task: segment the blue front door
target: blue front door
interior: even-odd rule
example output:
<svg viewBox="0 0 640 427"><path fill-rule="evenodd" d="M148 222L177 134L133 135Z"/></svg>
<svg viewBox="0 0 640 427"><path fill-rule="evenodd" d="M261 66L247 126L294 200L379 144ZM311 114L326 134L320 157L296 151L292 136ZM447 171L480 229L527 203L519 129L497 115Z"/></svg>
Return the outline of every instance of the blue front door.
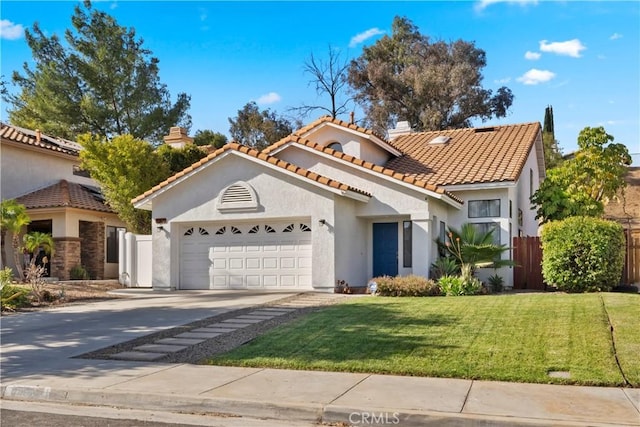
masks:
<svg viewBox="0 0 640 427"><path fill-rule="evenodd" d="M398 272L398 223L373 223L373 277L386 276L397 276Z"/></svg>

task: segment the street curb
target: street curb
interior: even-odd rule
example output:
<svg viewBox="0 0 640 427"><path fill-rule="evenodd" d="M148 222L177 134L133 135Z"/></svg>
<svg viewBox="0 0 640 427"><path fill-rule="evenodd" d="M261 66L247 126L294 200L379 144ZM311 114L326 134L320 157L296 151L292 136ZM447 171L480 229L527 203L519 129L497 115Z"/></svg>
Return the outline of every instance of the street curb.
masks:
<svg viewBox="0 0 640 427"><path fill-rule="evenodd" d="M632 427L640 424L598 423L579 421L567 421L552 419L538 419L488 415L430 411L397 411L387 408L355 408L346 406L329 404L304 404L289 402L278 403L248 400L172 395L148 393L144 394L137 393L86 389L59 390L46 387L15 384L0 386L0 398L8 400L49 402L94 406L101 406L183 413L204 414L215 414L246 417L324 423L344 423L348 425L395 425L403 427L437 426L450 427L472 426L477 427L531 427L538 426L581 427L587 424L592 427Z"/></svg>

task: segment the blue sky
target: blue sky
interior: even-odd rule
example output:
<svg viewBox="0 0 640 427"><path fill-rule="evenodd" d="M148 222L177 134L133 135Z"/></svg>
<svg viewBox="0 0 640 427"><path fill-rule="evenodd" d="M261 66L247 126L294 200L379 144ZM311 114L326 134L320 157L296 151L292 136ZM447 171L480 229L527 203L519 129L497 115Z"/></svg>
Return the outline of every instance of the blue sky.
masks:
<svg viewBox="0 0 640 427"><path fill-rule="evenodd" d="M305 104L328 103L317 97L302 67L312 52L318 58L325 58L329 47L339 50L343 59L359 57L363 48L389 33L394 16L406 16L425 34L434 39L471 41L486 52L487 66L483 69L484 87L495 90L504 85L513 91L516 99L506 118L488 121L485 125L543 121L545 106L553 105L556 137L564 153L575 150L577 135L585 126L603 126L618 142L626 144L633 155L634 165L640 166L640 2L636 1L470 1L319 2L128 1L97 1L93 6L112 14L122 26L134 27L146 46L160 61L160 77L174 97L181 91L191 95L192 135L198 129L210 129L228 135L229 122L247 102L256 101L260 107L286 116L288 108ZM1 71L5 79L32 59L22 31L37 21L46 33L62 35L71 25L70 20L76 1L9 1L0 2L1 34ZM8 118L4 104L1 110L3 122ZM316 119L321 112L307 118L306 123ZM356 108L356 119L362 117Z"/></svg>

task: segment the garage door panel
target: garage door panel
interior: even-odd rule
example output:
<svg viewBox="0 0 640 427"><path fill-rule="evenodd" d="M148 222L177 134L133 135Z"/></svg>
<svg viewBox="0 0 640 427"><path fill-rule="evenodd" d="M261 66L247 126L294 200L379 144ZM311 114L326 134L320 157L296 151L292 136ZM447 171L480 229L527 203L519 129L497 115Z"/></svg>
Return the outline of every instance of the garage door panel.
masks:
<svg viewBox="0 0 640 427"><path fill-rule="evenodd" d="M311 288L311 234L309 226L296 223L275 223L266 224L231 224L212 226L189 226L190 234L185 233L181 238L180 269L180 289L261 288Z"/></svg>
<svg viewBox="0 0 640 427"><path fill-rule="evenodd" d="M296 268L296 261L294 257L284 257L280 258L280 268L285 269L292 269Z"/></svg>
<svg viewBox="0 0 640 427"><path fill-rule="evenodd" d="M263 283L264 287L277 287L278 285L278 276L276 275L269 275L265 274L264 276L263 274Z"/></svg>
<svg viewBox="0 0 640 427"><path fill-rule="evenodd" d="M246 268L249 269L260 269L261 263L261 259L256 257L257 258L247 258L246 261Z"/></svg>

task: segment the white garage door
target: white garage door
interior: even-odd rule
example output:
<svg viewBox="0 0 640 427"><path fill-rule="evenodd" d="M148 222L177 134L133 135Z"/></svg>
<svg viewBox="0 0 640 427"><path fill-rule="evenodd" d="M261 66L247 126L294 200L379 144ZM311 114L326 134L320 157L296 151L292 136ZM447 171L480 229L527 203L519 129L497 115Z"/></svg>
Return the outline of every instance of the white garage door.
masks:
<svg viewBox="0 0 640 427"><path fill-rule="evenodd" d="M197 225L184 227L181 233L180 273L180 289L272 288L295 289L311 289L311 229L308 221L290 221L288 222L247 223L230 223L223 225Z"/></svg>

